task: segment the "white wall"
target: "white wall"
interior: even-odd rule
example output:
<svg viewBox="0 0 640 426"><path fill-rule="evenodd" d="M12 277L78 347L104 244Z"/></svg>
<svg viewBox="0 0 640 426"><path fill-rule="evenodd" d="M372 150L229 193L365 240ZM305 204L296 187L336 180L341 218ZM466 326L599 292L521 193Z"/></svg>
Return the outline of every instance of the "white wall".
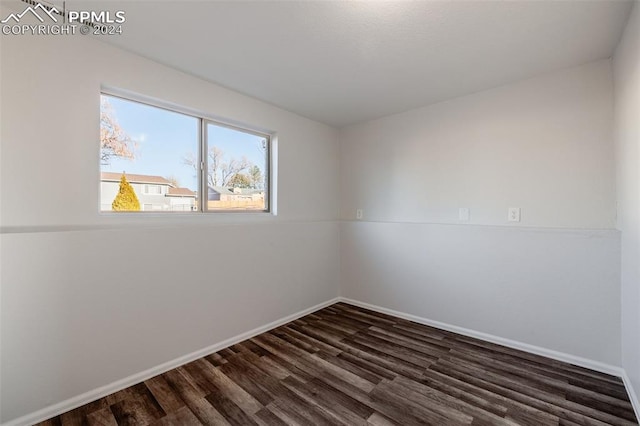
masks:
<svg viewBox="0 0 640 426"><path fill-rule="evenodd" d="M364 208L365 219L375 221L458 223L458 207L471 208L471 224L507 225L507 207L522 208L522 223L511 225L568 228L613 228L615 220L615 193L612 130L612 94L610 63L605 60L388 117L347 129L341 136L341 215L343 219L354 219L356 208Z"/></svg>
<svg viewBox="0 0 640 426"><path fill-rule="evenodd" d="M621 41L617 49L613 59L615 96L615 127L618 211L618 227L622 232L622 363L630 378L636 392L640 391L640 175L639 171L640 167L640 5L636 2Z"/></svg>
<svg viewBox="0 0 640 426"><path fill-rule="evenodd" d="M620 337L619 236L616 231L606 230L591 231L481 226L456 226L439 224L356 222L346 222L341 225L342 296L428 319L616 366L620 366Z"/></svg>
<svg viewBox="0 0 640 426"><path fill-rule="evenodd" d="M610 364L620 366L619 232L612 230L615 220L614 167L612 129L612 91L610 62L605 60L422 108L346 129L341 136L341 216L342 296L430 319ZM522 207L522 223L507 223L507 207ZM458 223L458 207L471 208L471 222ZM353 221L356 208L364 208L364 224Z"/></svg>
<svg viewBox="0 0 640 426"><path fill-rule="evenodd" d="M2 37L1 53L2 114L0 188L1 214L1 382L2 422L30 413L221 341L338 296L339 271L337 213L338 137L333 129L168 68L87 37ZM99 96L101 83L277 132L278 144L278 215L202 216L103 216L99 214Z"/></svg>

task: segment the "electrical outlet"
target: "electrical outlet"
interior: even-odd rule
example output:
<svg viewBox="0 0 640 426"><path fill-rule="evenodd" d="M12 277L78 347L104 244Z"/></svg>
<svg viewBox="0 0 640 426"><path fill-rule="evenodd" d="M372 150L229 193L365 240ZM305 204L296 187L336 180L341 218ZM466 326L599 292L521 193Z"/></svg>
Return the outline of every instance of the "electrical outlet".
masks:
<svg viewBox="0 0 640 426"><path fill-rule="evenodd" d="M521 208L511 207L508 210L508 221L513 222L520 222L521 214Z"/></svg>
<svg viewBox="0 0 640 426"><path fill-rule="evenodd" d="M356 219L358 220L362 220L363 218L363 209L357 209L356 212Z"/></svg>
<svg viewBox="0 0 640 426"><path fill-rule="evenodd" d="M468 208L459 208L459 221L469 221L470 219L470 209Z"/></svg>

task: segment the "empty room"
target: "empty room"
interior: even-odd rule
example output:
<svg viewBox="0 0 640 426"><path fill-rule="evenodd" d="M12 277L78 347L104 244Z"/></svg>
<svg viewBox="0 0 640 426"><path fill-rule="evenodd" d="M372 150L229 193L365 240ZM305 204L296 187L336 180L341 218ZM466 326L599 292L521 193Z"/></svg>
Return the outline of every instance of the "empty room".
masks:
<svg viewBox="0 0 640 426"><path fill-rule="evenodd" d="M0 0L0 425L44 425L638 425L640 413L640 5L637 0L195 1L183 0Z"/></svg>

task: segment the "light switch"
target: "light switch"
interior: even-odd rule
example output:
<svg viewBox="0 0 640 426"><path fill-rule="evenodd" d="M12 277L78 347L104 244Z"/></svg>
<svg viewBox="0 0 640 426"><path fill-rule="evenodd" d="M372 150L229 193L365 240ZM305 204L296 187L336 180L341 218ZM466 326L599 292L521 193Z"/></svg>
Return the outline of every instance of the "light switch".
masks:
<svg viewBox="0 0 640 426"><path fill-rule="evenodd" d="M515 222L520 222L521 214L521 208L511 207L508 210L508 221Z"/></svg>
<svg viewBox="0 0 640 426"><path fill-rule="evenodd" d="M357 209L356 212L356 219L358 220L362 220L363 218L363 209Z"/></svg>
<svg viewBox="0 0 640 426"><path fill-rule="evenodd" d="M459 208L459 221L469 221L470 219L470 209L468 208Z"/></svg>

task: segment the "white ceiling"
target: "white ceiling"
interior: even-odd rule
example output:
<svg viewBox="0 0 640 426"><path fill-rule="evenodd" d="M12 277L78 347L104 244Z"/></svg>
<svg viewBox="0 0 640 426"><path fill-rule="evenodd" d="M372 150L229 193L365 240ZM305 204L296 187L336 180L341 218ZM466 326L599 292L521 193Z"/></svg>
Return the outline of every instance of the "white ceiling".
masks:
<svg viewBox="0 0 640 426"><path fill-rule="evenodd" d="M127 18L122 36L100 37L105 41L165 64L324 123L339 127L402 111L526 78L549 71L610 57L621 34L631 7L629 1L415 1L411 2L341 1L254 2L172 1L91 2L91 10L103 5L110 10L125 9Z"/></svg>

